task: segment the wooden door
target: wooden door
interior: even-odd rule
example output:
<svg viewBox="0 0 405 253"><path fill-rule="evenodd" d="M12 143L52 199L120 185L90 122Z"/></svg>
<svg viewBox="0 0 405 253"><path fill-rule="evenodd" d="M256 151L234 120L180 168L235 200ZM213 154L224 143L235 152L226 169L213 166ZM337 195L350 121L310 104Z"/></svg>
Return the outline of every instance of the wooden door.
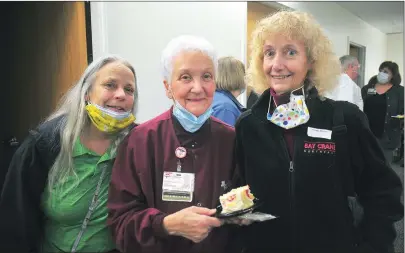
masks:
<svg viewBox="0 0 405 253"><path fill-rule="evenodd" d="M277 9L271 7L261 3L255 2L248 2L248 4L247 11L248 9L247 18L247 39L248 41L247 46L248 44L247 53L247 62L246 67L250 66L249 65L250 59L250 47L251 35L258 21L267 16L278 11Z"/></svg>
<svg viewBox="0 0 405 253"><path fill-rule="evenodd" d="M60 98L80 77L87 65L86 31L84 2L26 2L14 4L18 14L11 28L15 29L13 54L15 61L12 72L12 81L11 94L13 107L16 111L14 120L15 124L14 131L20 140L27 132L29 128L33 128L54 110Z"/></svg>
<svg viewBox="0 0 405 253"><path fill-rule="evenodd" d="M79 79L87 64L86 32L85 11L84 2L0 2L1 15L1 30L2 38L1 46L6 67L2 68L2 77L1 88L3 97L1 104L4 112L0 134L1 145L0 150L1 169L0 174L0 187L14 148L7 144L11 136L15 136L20 143L27 136L29 129L34 128L54 110L60 97Z"/></svg>

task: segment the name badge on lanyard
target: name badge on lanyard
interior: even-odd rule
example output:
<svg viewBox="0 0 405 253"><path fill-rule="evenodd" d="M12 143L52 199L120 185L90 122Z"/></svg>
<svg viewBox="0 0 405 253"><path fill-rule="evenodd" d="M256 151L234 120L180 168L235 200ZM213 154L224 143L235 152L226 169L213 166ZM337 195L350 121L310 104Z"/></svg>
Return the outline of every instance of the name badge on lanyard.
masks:
<svg viewBox="0 0 405 253"><path fill-rule="evenodd" d="M375 95L376 93L376 89L374 88L370 88L367 90L367 94L371 95Z"/></svg>
<svg viewBox="0 0 405 253"><path fill-rule="evenodd" d="M179 159L177 163L177 172L171 172L165 171L163 176L162 195L162 201L191 202L193 199L194 186L195 178L195 173L182 173L181 163L180 159L184 158L187 153L186 149L183 147L178 147L175 151L175 156Z"/></svg>
<svg viewBox="0 0 405 253"><path fill-rule="evenodd" d="M189 202L193 200L194 185L195 179L195 174L193 173L168 172L166 170L163 175L162 196L162 200L165 201Z"/></svg>

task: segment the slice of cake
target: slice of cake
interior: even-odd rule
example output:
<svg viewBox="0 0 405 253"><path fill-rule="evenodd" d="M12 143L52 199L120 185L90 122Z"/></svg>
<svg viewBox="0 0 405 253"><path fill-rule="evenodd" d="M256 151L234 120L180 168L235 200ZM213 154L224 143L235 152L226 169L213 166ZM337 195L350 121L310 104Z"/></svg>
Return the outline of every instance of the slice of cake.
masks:
<svg viewBox="0 0 405 253"><path fill-rule="evenodd" d="M254 195L250 192L250 189L248 185L233 189L229 192L219 197L222 208L222 213L228 213L245 209L250 207L254 204L253 200L255 199Z"/></svg>

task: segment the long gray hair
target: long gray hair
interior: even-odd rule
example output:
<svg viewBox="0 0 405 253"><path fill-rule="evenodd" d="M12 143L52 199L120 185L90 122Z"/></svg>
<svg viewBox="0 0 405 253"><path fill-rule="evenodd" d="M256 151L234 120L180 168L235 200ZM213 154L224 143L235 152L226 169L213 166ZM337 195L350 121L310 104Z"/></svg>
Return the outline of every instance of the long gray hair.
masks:
<svg viewBox="0 0 405 253"><path fill-rule="evenodd" d="M45 121L46 122L61 116L65 116L58 123L59 125L54 129L59 129L60 141L60 151L53 165L50 170L48 177L48 182L49 190L52 190L56 185L63 184L69 176L76 175L73 162L73 150L75 142L80 136L84 129L88 127L91 122L88 117L85 107L85 98L94 83L97 72L105 65L118 61L122 63L130 69L134 75L135 79L134 104L133 109L133 114L136 114L138 98L138 91L135 70L129 62L119 56L111 55L107 55L96 60L91 63L84 72L77 84L68 91L61 100L57 108ZM112 145L111 154L115 153L119 144L129 132L129 128L123 130L116 135Z"/></svg>

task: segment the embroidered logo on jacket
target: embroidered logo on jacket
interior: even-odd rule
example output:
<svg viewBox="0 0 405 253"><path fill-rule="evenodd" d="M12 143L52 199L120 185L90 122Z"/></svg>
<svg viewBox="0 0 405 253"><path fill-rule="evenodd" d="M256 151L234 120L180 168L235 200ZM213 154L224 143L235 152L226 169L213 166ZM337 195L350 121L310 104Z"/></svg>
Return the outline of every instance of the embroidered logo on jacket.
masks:
<svg viewBox="0 0 405 253"><path fill-rule="evenodd" d="M317 153L324 154L335 154L336 150L335 149L335 143L331 142L304 142L304 152L307 153L313 154Z"/></svg>

